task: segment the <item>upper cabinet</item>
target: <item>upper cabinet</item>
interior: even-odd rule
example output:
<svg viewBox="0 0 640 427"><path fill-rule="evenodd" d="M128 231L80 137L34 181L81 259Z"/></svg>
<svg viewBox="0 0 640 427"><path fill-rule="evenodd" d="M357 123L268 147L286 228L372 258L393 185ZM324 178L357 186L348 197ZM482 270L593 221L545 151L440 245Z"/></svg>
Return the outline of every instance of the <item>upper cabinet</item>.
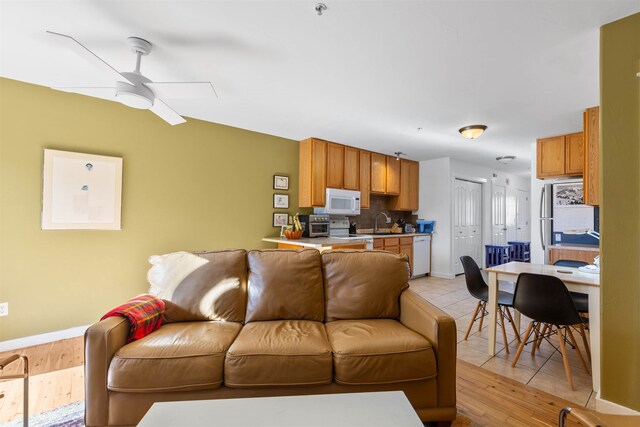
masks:
<svg viewBox="0 0 640 427"><path fill-rule="evenodd" d="M404 159L399 161L394 157L355 148L314 138L310 138L300 142L299 155L299 207L325 207L326 188L336 188L361 191L360 205L362 209L370 208L370 194L395 196L389 199L389 209L394 210L418 210L418 163Z"/></svg>
<svg viewBox="0 0 640 427"><path fill-rule="evenodd" d="M364 150L359 150L359 179L361 195L361 209L368 209L370 206L370 199L371 177L371 157L372 153Z"/></svg>
<svg viewBox="0 0 640 427"><path fill-rule="evenodd" d="M583 163L583 132L565 135L541 139L537 139L537 179L574 176L578 176L582 175Z"/></svg>
<svg viewBox="0 0 640 427"><path fill-rule="evenodd" d="M565 175L582 175L584 166L584 139L583 132L570 134L565 136Z"/></svg>
<svg viewBox="0 0 640 427"><path fill-rule="evenodd" d="M391 199L391 210L414 211L418 209L418 197L419 175L419 162L402 159L396 163L400 163L400 184L399 195Z"/></svg>
<svg viewBox="0 0 640 427"><path fill-rule="evenodd" d="M359 150L353 147L344 146L344 165L343 169L344 173L343 184L343 189L354 190L360 190L360 173Z"/></svg>
<svg viewBox="0 0 640 427"><path fill-rule="evenodd" d="M400 192L400 161L395 158L396 157L386 156L386 162L387 166L386 173L386 195L398 195Z"/></svg>
<svg viewBox="0 0 640 427"><path fill-rule="evenodd" d="M599 107L588 108L584 113L584 165L583 178L584 176L583 188L584 200L585 204L599 206L599 126L600 122L599 115Z"/></svg>
<svg viewBox="0 0 640 427"><path fill-rule="evenodd" d="M320 139L310 138L300 142L299 151L299 203L300 207L325 207L327 161L327 142Z"/></svg>
<svg viewBox="0 0 640 427"><path fill-rule="evenodd" d="M341 145L333 143L328 143L327 148L327 171L326 186L329 188L343 188L344 182L344 165L345 147Z"/></svg>
<svg viewBox="0 0 640 427"><path fill-rule="evenodd" d="M377 194L386 194L386 181L387 177L386 168L386 156L381 154L375 153L371 153L371 187L370 192Z"/></svg>

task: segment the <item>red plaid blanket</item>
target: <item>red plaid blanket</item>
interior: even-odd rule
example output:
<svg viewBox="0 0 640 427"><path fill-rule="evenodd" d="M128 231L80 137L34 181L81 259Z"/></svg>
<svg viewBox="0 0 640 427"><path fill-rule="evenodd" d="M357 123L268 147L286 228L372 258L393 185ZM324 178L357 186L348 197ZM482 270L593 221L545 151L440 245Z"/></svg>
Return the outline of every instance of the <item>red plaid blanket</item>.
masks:
<svg viewBox="0 0 640 427"><path fill-rule="evenodd" d="M109 317L118 316L125 317L129 320L130 324L128 343L141 338L161 327L165 305L164 301L149 294L143 294L131 299L126 303L119 306L111 310L100 319L103 320Z"/></svg>

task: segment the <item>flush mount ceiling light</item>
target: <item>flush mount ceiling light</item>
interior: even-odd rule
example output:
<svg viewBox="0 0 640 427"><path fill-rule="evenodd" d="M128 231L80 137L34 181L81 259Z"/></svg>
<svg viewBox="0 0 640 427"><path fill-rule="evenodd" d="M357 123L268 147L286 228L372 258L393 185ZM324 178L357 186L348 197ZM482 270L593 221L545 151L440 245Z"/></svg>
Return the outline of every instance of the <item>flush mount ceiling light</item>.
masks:
<svg viewBox="0 0 640 427"><path fill-rule="evenodd" d="M502 156L496 157L496 160L501 163L507 165L511 163L516 157L512 155L507 155L509 156Z"/></svg>
<svg viewBox="0 0 640 427"><path fill-rule="evenodd" d="M400 152L394 152L395 156L396 154L396 160L398 161L402 158L399 156L403 155L406 155L406 153Z"/></svg>
<svg viewBox="0 0 640 427"><path fill-rule="evenodd" d="M322 16L324 11L327 10L327 6L323 3L318 3L315 7L315 11L316 11L318 16Z"/></svg>
<svg viewBox="0 0 640 427"><path fill-rule="evenodd" d="M469 125L471 126L466 126L460 129L459 130L462 136L468 139L475 139L482 135L487 128L487 126L483 125Z"/></svg>

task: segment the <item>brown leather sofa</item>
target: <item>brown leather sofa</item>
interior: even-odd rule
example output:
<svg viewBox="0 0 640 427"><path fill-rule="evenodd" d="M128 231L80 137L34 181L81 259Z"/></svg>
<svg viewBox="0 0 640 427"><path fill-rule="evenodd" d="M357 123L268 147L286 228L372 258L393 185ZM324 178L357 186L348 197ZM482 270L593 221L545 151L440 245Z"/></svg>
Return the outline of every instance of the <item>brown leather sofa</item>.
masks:
<svg viewBox="0 0 640 427"><path fill-rule="evenodd" d="M406 256L377 251L332 251L323 253L311 249L298 251L287 250L217 251L197 253L209 261L182 281L166 304L165 323L160 329L139 340L126 344L129 322L123 318L109 318L92 325L85 334L86 426L136 425L154 402L290 395L400 390L404 392L423 421L451 421L456 415L456 326L452 318L408 289L409 268Z"/></svg>

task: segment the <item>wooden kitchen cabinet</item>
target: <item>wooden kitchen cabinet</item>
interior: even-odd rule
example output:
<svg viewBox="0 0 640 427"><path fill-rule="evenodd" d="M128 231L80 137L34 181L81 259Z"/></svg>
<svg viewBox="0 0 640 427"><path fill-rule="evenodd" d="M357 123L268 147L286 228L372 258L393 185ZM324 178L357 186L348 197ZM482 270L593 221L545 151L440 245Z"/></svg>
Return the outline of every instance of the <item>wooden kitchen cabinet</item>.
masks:
<svg viewBox="0 0 640 427"><path fill-rule="evenodd" d="M564 175L565 161L565 140L564 136L556 136L537 140L537 178L556 177Z"/></svg>
<svg viewBox="0 0 640 427"><path fill-rule="evenodd" d="M387 173L386 156L381 154L375 153L371 153L371 186L370 191L371 193L384 194L386 193L387 181Z"/></svg>
<svg viewBox="0 0 640 427"><path fill-rule="evenodd" d="M373 244L373 248L376 250L384 250L384 239L382 238L375 238Z"/></svg>
<svg viewBox="0 0 640 427"><path fill-rule="evenodd" d="M537 168L536 175L538 179L549 178L576 176L582 175L583 163L583 147L584 145L582 132L557 136L537 140L537 157L536 162Z"/></svg>
<svg viewBox="0 0 640 427"><path fill-rule="evenodd" d="M299 151L299 207L325 207L327 162L327 148L328 142L314 138L310 138L300 142Z"/></svg>
<svg viewBox="0 0 640 427"><path fill-rule="evenodd" d="M413 237L401 237L400 240L399 252L402 254L406 254L407 255L409 259L409 263L411 271L412 271L413 261Z"/></svg>
<svg viewBox="0 0 640 427"><path fill-rule="evenodd" d="M549 263L554 265L556 261L561 260L580 261L585 262L589 264L593 264L594 258L599 255L599 250L585 250L568 248L554 247L549 247Z"/></svg>
<svg viewBox="0 0 640 427"><path fill-rule="evenodd" d="M584 154L583 187L584 203L588 205L599 206L599 159L600 155L599 140L599 127L600 121L599 106L587 109L584 113Z"/></svg>
<svg viewBox="0 0 640 427"><path fill-rule="evenodd" d="M393 237L395 238L384 238L384 250L392 253L399 254L400 252L400 247L399 240L401 239Z"/></svg>
<svg viewBox="0 0 640 427"><path fill-rule="evenodd" d="M391 210L402 211L413 211L418 210L418 202L419 170L419 162L402 159L400 161L400 188L399 195L391 200Z"/></svg>
<svg viewBox="0 0 640 427"><path fill-rule="evenodd" d="M332 143L327 143L327 163L326 186L328 188L335 188L342 189L344 185L344 166L345 148L343 145Z"/></svg>
<svg viewBox="0 0 640 427"><path fill-rule="evenodd" d="M582 175L584 167L584 141L583 132L570 134L565 136L565 175Z"/></svg>
<svg viewBox="0 0 640 427"><path fill-rule="evenodd" d="M371 176L371 153L363 150L359 150L359 182L361 194L361 209L368 209L370 206L370 198Z"/></svg>
<svg viewBox="0 0 640 427"><path fill-rule="evenodd" d="M390 195L398 195L400 192L400 165L401 161L398 160L394 157L390 156L386 156L387 169L386 186L386 190L385 194Z"/></svg>
<svg viewBox="0 0 640 427"><path fill-rule="evenodd" d="M360 190L360 175L359 152L357 148L346 146L344 146L344 164L343 173L344 177L343 188L350 190ZM361 201L361 208L362 206L362 199Z"/></svg>

